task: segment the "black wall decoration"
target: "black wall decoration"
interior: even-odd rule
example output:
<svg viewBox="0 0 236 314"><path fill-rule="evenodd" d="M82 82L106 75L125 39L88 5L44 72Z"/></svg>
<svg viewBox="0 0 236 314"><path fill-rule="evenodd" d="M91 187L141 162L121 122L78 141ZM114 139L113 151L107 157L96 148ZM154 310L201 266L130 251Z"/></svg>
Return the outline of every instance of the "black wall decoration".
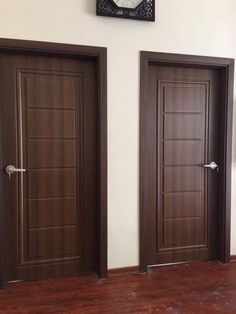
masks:
<svg viewBox="0 0 236 314"><path fill-rule="evenodd" d="M123 18L148 21L155 21L155 0L97 0L97 15L103 16Z"/></svg>

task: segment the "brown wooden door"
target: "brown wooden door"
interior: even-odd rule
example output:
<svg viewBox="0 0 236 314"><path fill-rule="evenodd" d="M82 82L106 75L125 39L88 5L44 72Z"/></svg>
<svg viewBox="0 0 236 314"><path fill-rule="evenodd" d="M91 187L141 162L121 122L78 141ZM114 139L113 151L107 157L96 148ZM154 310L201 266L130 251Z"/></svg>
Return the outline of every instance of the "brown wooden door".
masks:
<svg viewBox="0 0 236 314"><path fill-rule="evenodd" d="M96 63L91 60L82 60L59 57L20 55L10 55L1 55L1 91L3 123L3 171L4 183L3 190L5 209L4 223L5 229L5 235L4 276L6 281L35 279L66 275L73 275L97 270L97 245L98 191L98 128ZM26 172L12 174L10 179L4 170L7 165L13 165L18 168L26 169Z"/></svg>
<svg viewBox="0 0 236 314"><path fill-rule="evenodd" d="M143 203L147 228L145 238L145 247L142 252L146 265L181 262L185 261L214 259L217 257L218 241L217 237L218 223L217 219L218 213L218 169L213 170L204 166L213 161L219 165L219 123L221 94L220 93L220 72L216 70L182 67L150 65L149 70L147 104L144 111L143 143L143 157L145 154L145 163L142 164L144 177L140 179L145 181Z"/></svg>

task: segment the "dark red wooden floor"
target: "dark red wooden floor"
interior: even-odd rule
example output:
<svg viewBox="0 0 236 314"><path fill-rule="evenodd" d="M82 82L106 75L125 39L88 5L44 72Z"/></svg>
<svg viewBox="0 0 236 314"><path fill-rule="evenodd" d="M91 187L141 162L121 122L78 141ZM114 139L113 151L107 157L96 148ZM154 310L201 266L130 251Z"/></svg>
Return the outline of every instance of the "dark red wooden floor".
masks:
<svg viewBox="0 0 236 314"><path fill-rule="evenodd" d="M173 266L168 266L155 268L145 275L137 273L123 274L117 274L105 280L98 279L94 276L90 276L78 278L65 278L43 281L8 285L5 289L0 292L0 313L81 313L86 314L95 313L99 314L128 313L174 313L172 314L186 313L190 314L195 313L199 314L206 313L236 313L236 262L226 265L215 262L202 262Z"/></svg>

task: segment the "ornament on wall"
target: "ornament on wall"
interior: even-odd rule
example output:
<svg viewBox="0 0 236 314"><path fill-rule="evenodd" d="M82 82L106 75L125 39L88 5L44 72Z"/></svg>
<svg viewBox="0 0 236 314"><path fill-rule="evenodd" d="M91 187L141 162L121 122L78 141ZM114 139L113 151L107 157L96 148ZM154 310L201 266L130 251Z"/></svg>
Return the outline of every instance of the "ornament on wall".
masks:
<svg viewBox="0 0 236 314"><path fill-rule="evenodd" d="M149 21L155 21L155 0L97 0L97 15L104 16L124 18L140 20Z"/></svg>

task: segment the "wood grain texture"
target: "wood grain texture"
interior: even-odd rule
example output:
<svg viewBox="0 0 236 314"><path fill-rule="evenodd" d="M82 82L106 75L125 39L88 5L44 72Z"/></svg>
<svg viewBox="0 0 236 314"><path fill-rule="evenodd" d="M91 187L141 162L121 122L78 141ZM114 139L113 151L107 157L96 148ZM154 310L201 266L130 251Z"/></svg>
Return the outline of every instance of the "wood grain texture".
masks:
<svg viewBox="0 0 236 314"><path fill-rule="evenodd" d="M64 197L62 198L40 199L29 199L27 209L27 219L29 228L52 227L64 225L69 225L76 224L76 197Z"/></svg>
<svg viewBox="0 0 236 314"><path fill-rule="evenodd" d="M154 66L150 68L149 85L149 104L152 114L154 127L150 129L149 137L153 139L155 130L157 134L156 142L150 143L147 148L150 152L150 159L154 160L149 165L149 178L153 173L157 173L157 177L152 179L155 185L149 189L149 198L153 197L153 206L149 208L147 214L149 221L149 253L150 265L154 264L203 259L215 258L216 245L212 240L211 232L215 234L217 203L210 207L206 200L215 197L216 193L215 185L208 186L208 177L215 175L202 167L210 160L218 160L217 151L211 152L217 137L217 123L214 132L215 138L209 137L208 132L211 133L209 120L213 120L215 116L208 117L209 107L214 107L214 111L217 112L218 102L213 100L219 98L216 91L218 82L218 72L214 71L189 68ZM185 215L166 218L165 212L175 212L175 203L165 202L167 195L179 196L179 207L182 212L185 203ZM194 217L193 212L198 203L198 214ZM165 150L166 142L172 150ZM199 145L191 145L191 151L189 145L195 143ZM199 159L194 161L195 155ZM156 203L154 196L156 192ZM216 175L213 180L217 180ZM194 162L189 163L190 159Z"/></svg>
<svg viewBox="0 0 236 314"><path fill-rule="evenodd" d="M4 161L6 165L12 157L18 156L12 164L26 169L26 173L13 176L10 181L6 182L5 188L10 185L12 189L19 192L12 194L8 201L12 209L6 216L5 223L7 227L6 238L15 245L9 251L20 258L10 259L11 255L7 255L6 277L8 281L15 280L28 280L63 275L71 273L78 274L96 270L98 266L97 259L97 245L96 241L98 206L98 132L96 63L92 60L75 60L34 56L10 55L2 57L6 68L5 78L9 80L9 87L17 92L17 100L14 104L10 98L5 111L12 114L14 127L9 129L6 123L4 130L5 137L13 139L11 150L4 149ZM71 74L81 71L83 79L74 81L73 88L69 90L75 94L68 93L66 72ZM35 143L45 143L52 145L40 145L41 153L34 152ZM72 144L72 157L62 162L71 152L71 146L63 145L65 140ZM61 159L58 165L60 159L49 153L49 149L56 149ZM40 74L40 79L27 79L33 70L35 76ZM45 154L51 160L46 165L45 156L41 163L40 157ZM55 84L58 80L60 74L60 84L62 89L55 88ZM71 204L68 212L68 198L76 198ZM75 220L68 226L71 217L71 209ZM68 98L69 109L64 98ZM7 99L7 94L3 88L3 93ZM50 80L47 78L50 68ZM16 107L18 112L14 117ZM41 214L42 202L44 207ZM10 229L15 229L13 234ZM15 139L13 134L18 135Z"/></svg>
<svg viewBox="0 0 236 314"><path fill-rule="evenodd" d="M145 215L150 208L155 208L156 198L161 206L162 195L155 196L155 186L164 183L169 194L177 188L179 195L175 202L175 198L164 195L165 219L186 219L186 211L190 212L191 222L195 211L197 220L202 215L203 197L198 193L203 187L203 177L201 173L191 176L186 173L184 177L188 178L188 182L183 180L179 180L178 169L188 168L192 171L206 162L202 140L205 135L204 126L204 103L208 98L208 88L212 88L207 77L203 82L200 76L194 78L194 73L201 70L206 72L211 69L219 74L219 83L215 83L215 90L219 90L218 84L221 84L221 94L215 97L211 90L212 101L224 103L218 111L210 108L212 116L209 121L209 129L214 128L219 132L219 128L214 121L218 121L217 115L221 117L220 126L221 130L217 136L217 140L208 151L209 157L216 156L223 168L219 175L219 185L223 193L216 192L216 185L213 177L208 177L208 185L212 186L211 192L219 197L217 210L218 214L219 230L217 257L223 261L229 261L230 207L230 196L230 188L227 188L225 193L226 173L231 172L231 146L227 147L225 143L231 142L232 128L232 118L228 112L232 112L232 94L234 60L230 59L148 52L141 52L140 134L140 263L140 271L145 271L148 264L156 264L155 258L148 262L148 252L152 246L150 232L157 232L151 227L155 220L154 216L150 219ZM164 171L163 179L154 180L155 169L149 168L156 163L161 164L162 160ZM153 77L154 85L150 84L151 69L156 67L160 76L158 82ZM161 153L162 143L156 151L154 143L162 136L163 131L163 156ZM153 104L163 104L163 108L155 111L150 104L150 99L156 99ZM189 195L185 200L182 194L186 188L192 193L190 202ZM209 241L216 241L216 235L211 227ZM204 259L204 254L193 252L194 259ZM200 176L199 184L193 186L194 192L190 190L190 186ZM185 256L177 253L172 257L176 260L181 259ZM209 208L214 208L214 200L209 198ZM229 128L226 132L226 119L230 119ZM155 120L156 116L160 119L157 129ZM214 143L212 132L210 134L210 142ZM191 254L186 251L186 257L191 259ZM170 263L173 259L169 256L166 261ZM171 232L175 231L179 228L173 226ZM159 231L162 235L164 230L159 227ZM203 229L199 225L197 233ZM185 76L189 69L190 76ZM231 184L227 180L227 187ZM180 70L181 66L183 70L182 75ZM171 70L174 74L171 79ZM160 122L163 115L163 123ZM173 207L167 209L167 205ZM227 220L227 228L224 227ZM195 228L190 232L196 232ZM179 187L184 188L181 192ZM216 220L212 226L217 224ZM199 190L194 190L198 186Z"/></svg>
<svg viewBox="0 0 236 314"><path fill-rule="evenodd" d="M52 139L45 139L41 140L35 139L28 139L27 143L28 161L28 168L55 168L72 167L76 167L76 160L75 141L70 139L64 139L60 140Z"/></svg>
<svg viewBox="0 0 236 314"><path fill-rule="evenodd" d="M167 81L162 83L164 103L163 112L170 113L203 113L203 106L205 94L204 86L197 84L182 82L181 83L175 82L169 82Z"/></svg>
<svg viewBox="0 0 236 314"><path fill-rule="evenodd" d="M164 125L164 139L190 139L192 140L201 139L203 135L203 131L202 118L200 115L187 114L189 115L182 114L176 115L170 114L166 114L163 121Z"/></svg>
<svg viewBox="0 0 236 314"><path fill-rule="evenodd" d="M27 132L28 138L44 139L51 138L59 139L64 138L75 138L75 115L73 111L69 110L55 110L46 109L48 110L43 109L39 110L35 109L27 109Z"/></svg>
<svg viewBox="0 0 236 314"><path fill-rule="evenodd" d="M192 217L182 218L178 219L164 220L163 223L163 240L162 247L165 249L172 248L173 251L176 251L176 249L186 249L190 247L194 247L199 248L200 245L204 245L204 226L202 226L201 217ZM164 251L161 248L160 251ZM175 262L175 259L172 261Z"/></svg>
<svg viewBox="0 0 236 314"><path fill-rule="evenodd" d="M27 260L29 261L32 259L37 262L39 261L46 260L50 261L54 258L64 258L70 256L75 257L78 253L78 255L82 253L78 251L78 246L79 238L77 233L76 226L64 226L64 223L61 227L49 228L45 227L37 229L38 228L29 229L28 232ZM66 267L66 263L64 263L65 269Z"/></svg>
<svg viewBox="0 0 236 314"><path fill-rule="evenodd" d="M114 274L109 278L104 280L99 280L95 275L85 276L78 278L72 278L54 279L46 281L12 284L0 293L1 312L9 314L38 313L63 313L96 314L121 314L173 313L190 314L188 313L215 314L227 313L232 314L236 312L236 263L225 265L214 262L196 263L158 267L149 270L148 275L140 274L137 272L133 272Z"/></svg>
<svg viewBox="0 0 236 314"><path fill-rule="evenodd" d="M28 198L37 198L58 197L72 197L76 195L76 175L74 169L64 169L66 170L58 169L39 169L35 170L28 170Z"/></svg>
<svg viewBox="0 0 236 314"><path fill-rule="evenodd" d="M184 218L196 217L200 217L202 211L201 206L202 202L201 201L202 193L200 192L189 192L187 193L181 192L177 193L165 193L163 196L163 207L164 213L163 218L167 219Z"/></svg>
<svg viewBox="0 0 236 314"><path fill-rule="evenodd" d="M163 151L164 165L189 165L200 164L202 161L202 157L201 159L202 153L202 144L200 140L198 141L191 140L185 141L178 140L178 141L171 140L169 141L164 141L163 146ZM192 154L193 150L196 153Z"/></svg>
<svg viewBox="0 0 236 314"><path fill-rule="evenodd" d="M76 86L80 77L80 74L74 75L67 73L44 72L30 71L32 72L25 73L24 76L26 91L26 106L36 108L48 108L75 109L77 100L76 93Z"/></svg>
<svg viewBox="0 0 236 314"><path fill-rule="evenodd" d="M108 277L117 276L122 275L120 274L125 274L138 273L139 271L139 266L128 266L130 267L125 267L109 269L108 272Z"/></svg>
<svg viewBox="0 0 236 314"><path fill-rule="evenodd" d="M100 158L98 159L99 165L97 168L100 174L104 174L99 182L99 189L97 186L97 191L100 197L96 199L99 203L98 208L98 244L96 249L99 262L97 266L98 272L101 276L106 276L106 241L104 242L106 238L106 49L89 47L33 42L21 41L1 40L0 45L1 53L10 51L16 54L20 51L23 54L27 51L31 53L31 58L33 58L34 54L39 55L43 58L50 55L56 57L65 56L69 58L76 55L82 60L89 60L95 65L95 69L98 80L97 92L91 92L91 95L98 96L98 111L100 115L97 120L93 125L99 129L96 132L99 138L102 133L102 139L96 144ZM68 107L67 109L74 110L75 105L75 101L66 101L71 92L75 92L75 82L69 77L66 81L61 78L61 67L56 76L43 82L42 77L30 77L28 83L29 87L33 89L33 93L26 94L26 104L30 113L40 107L44 115L48 116L44 110L49 110L48 106L51 105L58 113L64 105ZM70 166L74 167L75 161L72 146L64 144L64 138L59 144L59 138L57 144L41 148L36 139L32 139L30 148L40 150L45 149L45 154L41 156L33 154L29 155L32 168L44 168L56 167L61 168ZM53 158L61 147L70 149L65 159L55 158L55 163L47 160L49 155ZM36 118L37 129L46 121L45 126L46 128L51 126L50 117L47 122L44 116L39 122ZM61 224L63 217L61 210L59 208L59 215L58 220L50 220L50 224ZM85 156L88 164L98 157L93 153L93 158L87 158L86 155L91 148L87 145ZM36 85L45 91L45 95L40 98L35 89ZM91 184L91 178L97 177L93 171L88 174L88 179L86 179L87 185ZM48 97L50 92L58 91L62 92L60 96L52 97ZM67 223L73 219L74 212L70 210ZM39 220L40 228L47 225L44 219ZM84 114L88 117L92 115L92 120L96 117L89 110ZM60 129L63 129L64 120L59 118ZM55 202L52 206L51 216L55 214ZM6 73L4 68L1 74L3 78ZM64 99L58 106L58 98ZM34 163L36 157L44 157ZM5 268L4 261L1 270L5 273L4 268ZM55 271L55 275L59 275L61 271ZM91 131L86 130L86 133L91 135ZM64 136L56 132L56 136ZM52 130L52 138L54 135L55 130ZM85 219L90 217L86 213ZM45 271L43 277L48 276ZM4 282L4 275L0 278ZM72 122L68 127L74 126ZM36 126L33 122L32 129ZM87 206L91 206L91 201ZM12 236L16 236L13 231ZM16 260L14 255L12 260ZM11 254L7 255L11 258ZM60 84L60 89L57 88ZM51 118L54 118L52 113ZM62 270L62 273L67 273ZM40 116L37 114L33 116ZM100 166L102 167L101 173Z"/></svg>
<svg viewBox="0 0 236 314"><path fill-rule="evenodd" d="M202 187L202 172L200 168L200 167L189 166L185 166L185 164L181 165L183 166L168 167L164 167L163 174L163 182L164 180L163 188L163 192L183 192L201 191Z"/></svg>

